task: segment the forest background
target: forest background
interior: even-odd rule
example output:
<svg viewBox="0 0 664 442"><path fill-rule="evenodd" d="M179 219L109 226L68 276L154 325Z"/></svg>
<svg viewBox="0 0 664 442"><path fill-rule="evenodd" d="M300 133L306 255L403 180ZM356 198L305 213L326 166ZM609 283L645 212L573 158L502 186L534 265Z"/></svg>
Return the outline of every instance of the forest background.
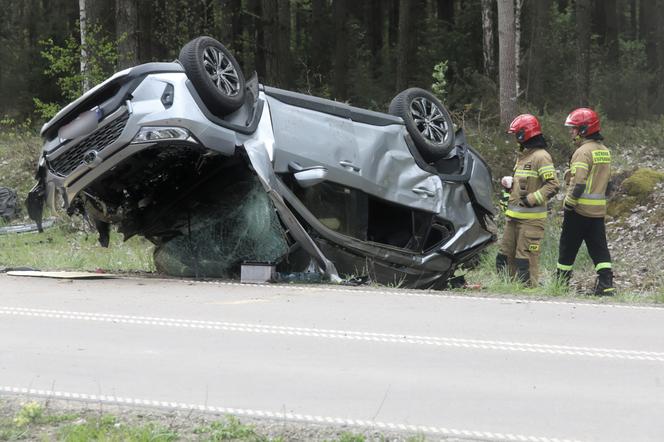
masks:
<svg viewBox="0 0 664 442"><path fill-rule="evenodd" d="M537 114L569 110L580 105L591 105L608 118L619 120L653 119L664 112L664 0L358 0L23 0L0 0L0 114L18 118L34 117L35 101L62 105L80 94L81 5L85 10L87 68L85 74L91 85L122 68L146 62L173 60L186 42L199 35L211 35L229 47L248 74L255 70L264 84L315 94L382 111L396 93L410 86L430 88L435 65L443 86L440 90L449 108L469 119L495 125L500 119L502 78L510 77L506 99Z"/></svg>

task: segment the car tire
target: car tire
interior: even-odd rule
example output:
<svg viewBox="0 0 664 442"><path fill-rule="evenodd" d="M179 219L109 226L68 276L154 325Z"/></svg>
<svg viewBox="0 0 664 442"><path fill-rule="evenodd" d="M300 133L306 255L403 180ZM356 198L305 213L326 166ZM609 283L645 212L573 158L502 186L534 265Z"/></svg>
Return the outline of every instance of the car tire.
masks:
<svg viewBox="0 0 664 442"><path fill-rule="evenodd" d="M402 118L410 135L423 158L428 162L434 162L448 155L453 148L455 139L453 123L449 112L446 108L432 93L420 88L409 88L398 94L391 102L389 108L389 113Z"/></svg>
<svg viewBox="0 0 664 442"><path fill-rule="evenodd" d="M213 38L204 36L196 38L185 45L181 50L178 58L194 88L207 108L216 116L223 117L239 109L245 101L245 79L239 64L230 52L219 42Z"/></svg>

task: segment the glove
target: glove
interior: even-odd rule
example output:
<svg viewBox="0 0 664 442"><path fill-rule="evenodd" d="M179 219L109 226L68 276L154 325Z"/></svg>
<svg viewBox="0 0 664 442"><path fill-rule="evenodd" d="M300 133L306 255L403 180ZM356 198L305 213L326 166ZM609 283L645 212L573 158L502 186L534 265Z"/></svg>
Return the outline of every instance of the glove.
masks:
<svg viewBox="0 0 664 442"><path fill-rule="evenodd" d="M513 183L513 177L511 176L505 176L501 178L501 184L505 189L510 190L511 190Z"/></svg>

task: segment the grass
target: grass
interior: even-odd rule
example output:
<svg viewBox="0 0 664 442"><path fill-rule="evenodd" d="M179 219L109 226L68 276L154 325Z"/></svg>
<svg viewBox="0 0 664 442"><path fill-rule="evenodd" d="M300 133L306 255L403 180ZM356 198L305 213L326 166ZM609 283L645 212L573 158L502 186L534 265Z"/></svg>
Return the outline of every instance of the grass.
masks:
<svg viewBox="0 0 664 442"><path fill-rule="evenodd" d="M285 426L276 430L277 435L267 435L254 426L243 423L237 418L230 415L210 422L189 416L177 417L170 415L155 415L148 417L138 412L124 414L122 418L111 414L94 411L82 411L75 413L60 413L48 408L48 401L43 404L33 401L25 404L11 417L0 418L0 441L31 440L77 442L99 441L110 442L148 442L201 441L212 442L227 441L266 442L284 442L291 437L302 438L293 435ZM360 442L380 440L387 440L386 436L373 434L370 438L360 433L344 432L331 439L324 439L328 442ZM404 438L409 442L422 442L426 440L423 434ZM7 412L1 409L4 404L0 400L0 411Z"/></svg>
<svg viewBox="0 0 664 442"><path fill-rule="evenodd" d="M198 435L204 440L212 442L227 440L245 440L255 442L282 441L282 438L272 439L257 432L253 426L244 425L235 416L227 416L223 421L216 421L203 426L198 427L194 429L194 433Z"/></svg>
<svg viewBox="0 0 664 442"><path fill-rule="evenodd" d="M574 265L572 283L569 288L561 285L556 277L556 267L558 256L558 246L562 220L560 216L550 217L545 229L545 235L541 245L540 264L540 287L530 288L514 281L504 274L497 274L495 270L495 259L498 249L498 244L492 245L482 256L478 266L465 274L467 285L479 285L482 291L499 294L514 294L527 296L542 297L586 298L593 287L596 275L592 261L588 255L586 247L582 245ZM657 289L650 291L635 292L618 290L618 294L614 297L608 298L613 302L636 303L664 303L664 289L662 284L657 284ZM620 262L614 262L615 271L619 273L621 269Z"/></svg>
<svg viewBox="0 0 664 442"><path fill-rule="evenodd" d="M121 235L115 232L111 233L111 242L109 248L103 248L98 245L96 232L87 232L60 220L55 227L46 230L42 233L29 233L0 235L0 267L28 267L43 270L80 270L93 271L101 269L107 272L154 272L154 266L152 259L152 245L147 240L135 237L123 243Z"/></svg>
<svg viewBox="0 0 664 442"><path fill-rule="evenodd" d="M60 428L57 432L57 439L68 442L108 441L147 442L165 442L176 441L180 439L180 435L176 432L162 425L152 422L144 424L135 425L123 423L114 416L110 415L103 415L99 417L88 418L75 423L66 425Z"/></svg>

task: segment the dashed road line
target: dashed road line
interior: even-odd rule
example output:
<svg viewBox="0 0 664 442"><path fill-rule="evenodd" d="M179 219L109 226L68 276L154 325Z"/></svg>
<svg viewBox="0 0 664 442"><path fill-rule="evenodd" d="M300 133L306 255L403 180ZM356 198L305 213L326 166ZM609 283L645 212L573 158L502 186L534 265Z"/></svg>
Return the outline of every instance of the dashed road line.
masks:
<svg viewBox="0 0 664 442"><path fill-rule="evenodd" d="M419 345L519 352L625 360L664 362L664 353L644 351L527 343L517 342L412 335L298 327L243 323L196 320L81 312L0 306L0 314L13 316L36 317L152 326L223 331L331 339Z"/></svg>
<svg viewBox="0 0 664 442"><path fill-rule="evenodd" d="M556 442L579 442L575 440L517 434L458 429L426 425L418 425L357 419L263 410L214 406L203 404L196 404L107 395L68 392L6 386L0 386L0 394L20 395L80 402L90 402L126 406L133 406L186 411L196 411L205 413L228 414L243 417L305 423L321 424L335 426L347 426L359 428L430 434L448 437L476 438L494 441Z"/></svg>

